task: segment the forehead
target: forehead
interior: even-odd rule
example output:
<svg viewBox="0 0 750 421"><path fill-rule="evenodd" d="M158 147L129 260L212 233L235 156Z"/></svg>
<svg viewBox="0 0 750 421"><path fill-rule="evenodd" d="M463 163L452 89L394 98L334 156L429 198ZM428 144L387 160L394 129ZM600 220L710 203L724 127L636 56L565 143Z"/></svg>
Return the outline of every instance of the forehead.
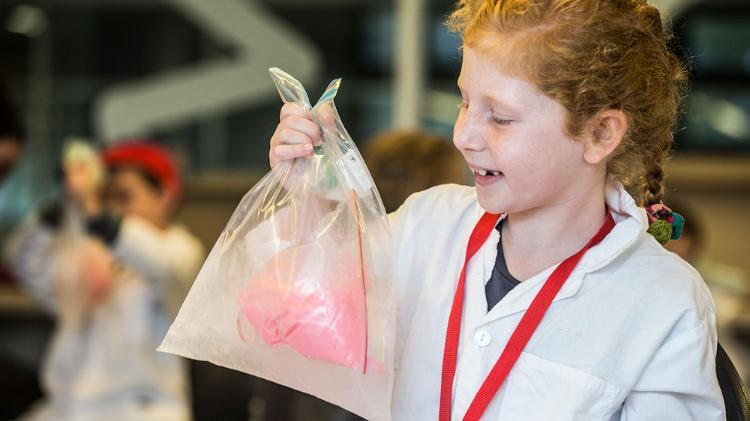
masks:
<svg viewBox="0 0 750 421"><path fill-rule="evenodd" d="M142 189L148 188L149 186L140 170L130 167L121 167L113 169L110 173L111 182L119 187Z"/></svg>
<svg viewBox="0 0 750 421"><path fill-rule="evenodd" d="M518 107L524 108L541 106L551 99L539 91L529 80L521 75L520 66L514 60L511 49L498 48L492 51L492 55L480 49L465 45L463 49L463 54L461 70L458 80L458 86L466 94L473 96L479 96L490 101L494 100L503 103L511 103Z"/></svg>

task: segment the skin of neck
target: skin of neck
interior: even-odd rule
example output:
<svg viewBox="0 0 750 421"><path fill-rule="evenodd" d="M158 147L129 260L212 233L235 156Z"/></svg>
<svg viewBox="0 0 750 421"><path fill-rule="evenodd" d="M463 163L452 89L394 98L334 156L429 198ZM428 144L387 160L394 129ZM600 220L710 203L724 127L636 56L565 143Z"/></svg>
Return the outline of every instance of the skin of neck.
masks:
<svg viewBox="0 0 750 421"><path fill-rule="evenodd" d="M588 183L580 184L573 190L560 199L549 205L536 207L519 212L509 213L503 226L501 239L508 269L516 279L523 281L562 261L582 249L598 231L605 220L606 215L605 192L606 178L602 177L591 177Z"/></svg>

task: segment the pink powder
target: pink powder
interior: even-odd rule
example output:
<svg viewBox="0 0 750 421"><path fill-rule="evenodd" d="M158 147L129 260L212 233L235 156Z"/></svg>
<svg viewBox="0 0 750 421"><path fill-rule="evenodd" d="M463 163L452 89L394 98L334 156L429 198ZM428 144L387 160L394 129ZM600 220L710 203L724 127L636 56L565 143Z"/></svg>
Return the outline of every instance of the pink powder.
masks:
<svg viewBox="0 0 750 421"><path fill-rule="evenodd" d="M364 371L367 345L367 316L361 264L358 254L351 252L329 250L324 254L320 246L297 246L281 252L258 274L254 277L240 298L240 311L269 345L286 344L305 356L346 366Z"/></svg>

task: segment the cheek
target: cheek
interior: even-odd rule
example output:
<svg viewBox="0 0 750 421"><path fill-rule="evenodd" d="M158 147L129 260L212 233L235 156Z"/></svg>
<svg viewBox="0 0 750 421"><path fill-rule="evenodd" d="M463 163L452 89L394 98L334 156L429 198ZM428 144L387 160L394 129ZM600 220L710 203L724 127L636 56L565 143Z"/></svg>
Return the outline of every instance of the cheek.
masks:
<svg viewBox="0 0 750 421"><path fill-rule="evenodd" d="M145 196L143 201L142 203L144 210L152 214L158 209L160 205L158 200L152 195L151 196L150 194Z"/></svg>
<svg viewBox="0 0 750 421"><path fill-rule="evenodd" d="M452 138L454 146L460 151L462 149L460 140L463 134L464 127L465 121L465 114L463 110L461 110L458 115L454 124L453 133L453 138Z"/></svg>
<svg viewBox="0 0 750 421"><path fill-rule="evenodd" d="M539 158L532 164L534 166L535 172L529 175L527 179L532 180L541 196L550 197L558 195L567 190L573 185L580 181L580 155L577 151L580 144L566 138L554 138L554 142L539 150L538 153Z"/></svg>
<svg viewBox="0 0 750 421"><path fill-rule="evenodd" d="M493 142L488 142L494 163L504 172L510 186L520 191L528 192L546 190L545 186L552 188L558 188L559 184L567 182L567 178L564 174L569 173L577 158L582 152L581 145L561 136L556 132L534 128L527 130L504 134L494 133Z"/></svg>
<svg viewBox="0 0 750 421"><path fill-rule="evenodd" d="M487 148L494 164L494 167L504 172L507 176L511 177L527 172L537 156L536 151L536 147L531 136L522 130L494 129L486 129L483 134L487 140Z"/></svg>
<svg viewBox="0 0 750 421"><path fill-rule="evenodd" d="M126 204L124 211L127 213L143 216L147 215L145 211L148 207L147 208L146 198L140 192L136 191L132 191L129 199Z"/></svg>
<svg viewBox="0 0 750 421"><path fill-rule="evenodd" d="M161 213L165 207L165 198L160 195L156 195L151 192L147 193L147 199L146 203L148 207L148 212L152 215L156 216L161 214Z"/></svg>

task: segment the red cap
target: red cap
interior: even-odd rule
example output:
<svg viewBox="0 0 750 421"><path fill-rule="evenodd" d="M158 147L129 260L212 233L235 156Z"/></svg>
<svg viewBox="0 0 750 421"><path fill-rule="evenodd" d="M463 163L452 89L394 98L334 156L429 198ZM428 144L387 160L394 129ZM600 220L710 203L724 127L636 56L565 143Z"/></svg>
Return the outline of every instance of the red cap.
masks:
<svg viewBox="0 0 750 421"><path fill-rule="evenodd" d="M126 140L105 149L102 153L103 159L107 168L130 166L141 169L157 179L164 190L178 198L181 194L183 186L181 175L171 153L165 148L145 140Z"/></svg>

